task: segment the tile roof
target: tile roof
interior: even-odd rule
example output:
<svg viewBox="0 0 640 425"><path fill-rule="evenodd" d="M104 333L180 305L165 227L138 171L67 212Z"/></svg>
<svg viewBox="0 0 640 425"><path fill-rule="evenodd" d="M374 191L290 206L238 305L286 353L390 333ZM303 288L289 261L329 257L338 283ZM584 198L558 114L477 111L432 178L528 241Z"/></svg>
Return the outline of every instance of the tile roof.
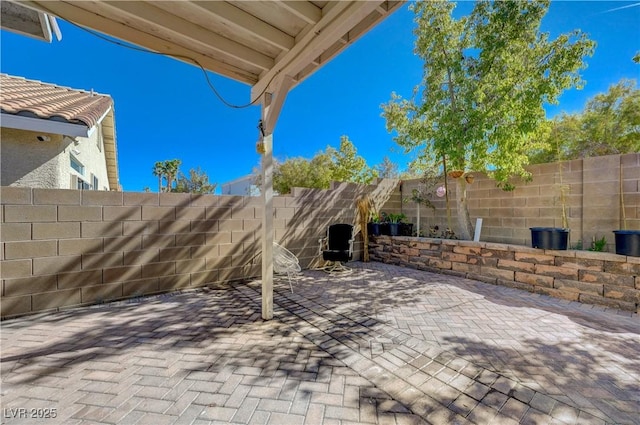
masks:
<svg viewBox="0 0 640 425"><path fill-rule="evenodd" d="M27 116L35 116L39 118L66 122L74 124L83 124L90 128L94 127L110 108L113 102L110 96L55 85L0 73L0 105L2 113L6 113Z"/></svg>

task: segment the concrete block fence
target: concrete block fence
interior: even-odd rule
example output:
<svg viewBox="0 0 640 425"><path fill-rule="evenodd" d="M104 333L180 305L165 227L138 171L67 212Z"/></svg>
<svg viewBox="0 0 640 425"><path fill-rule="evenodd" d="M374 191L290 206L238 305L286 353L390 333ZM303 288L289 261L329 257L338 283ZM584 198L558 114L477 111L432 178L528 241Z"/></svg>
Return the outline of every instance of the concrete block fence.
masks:
<svg viewBox="0 0 640 425"><path fill-rule="evenodd" d="M483 218L481 241L531 246L530 227L561 227L560 183L568 188L566 192L566 205L570 231L570 243L573 247L580 242L584 249L590 248L593 238L606 238L608 252L615 252L613 230L622 229L622 214L620 198L621 186L624 195L625 213L629 229L640 230L640 152L631 154L603 156L548 164L539 164L528 167L534 179L530 182L515 181L515 190L506 192L496 186L495 181L480 173L474 173L475 181L467 187L470 215L474 224L476 218ZM447 226L445 199L434 196L430 199L436 207L435 211L421 206L421 228L428 231L429 226L437 225L442 229ZM417 208L414 202L403 202L398 205L384 207L393 212L404 212L415 225L417 221ZM420 185L420 180L406 180L399 187L397 196L400 200L410 198L412 190ZM456 226L455 191L455 180L448 179L454 230Z"/></svg>
<svg viewBox="0 0 640 425"><path fill-rule="evenodd" d="M370 238L369 251L372 260L468 278L493 284L511 287L573 301L600 305L640 313L640 257L630 257L608 253L573 250L560 251L536 249L517 245L427 238L379 236Z"/></svg>
<svg viewBox="0 0 640 425"><path fill-rule="evenodd" d="M113 192L1 187L0 192L1 205L0 250L0 274L2 286L0 305L2 318L32 313L196 287L239 279L259 277L261 273L261 223L263 211L260 197ZM356 198L368 193L381 204L386 203L398 182L393 180L384 180L376 185L336 184L329 190L294 189L292 196L274 197L274 239L297 255L304 268L318 263L318 239L325 236L327 225L340 222L355 223ZM362 250L361 237L356 245L356 259Z"/></svg>
<svg viewBox="0 0 640 425"><path fill-rule="evenodd" d="M7 317L194 287L237 279L258 277L260 273L262 199L256 197L87 191L1 187L0 192L0 241L1 317ZM535 177L531 183L520 182L511 193L495 188L495 182L479 174L468 190L471 217L483 217L482 249L506 253L506 258L450 251L446 242L432 244L447 249L417 265L511 284L526 289L593 303L601 303L626 309L637 309L637 283L633 274L618 279L618 269L635 273L638 267L634 259L621 260L618 256L590 258L606 254L572 251L546 256L538 264L521 253L540 255L538 251L529 251L531 226L560 226L558 198L559 173L558 164L540 164L529 168ZM404 212L416 223L416 204L404 201L420 181L383 180L373 185L334 183L330 190L294 188L292 195L274 197L274 220L275 240L292 251L306 268L319 265L318 239L324 235L328 224L341 222L355 223L355 200L368 193L380 211ZM562 162L563 183L569 186L567 201L572 245L581 239L586 248L592 237L607 237L609 251L613 251L613 232L622 226L619 190L622 185L625 201L625 213L630 229L640 229L640 157L640 153ZM434 198L435 212L423 207L421 214L423 230L434 223L442 228L447 225L444 199ZM396 258L395 247L372 256L387 261ZM576 270L566 275L553 275L555 269L546 270L545 266ZM356 260L363 248L360 237L356 245ZM449 259L464 254L464 262ZM451 199L455 199L455 191L450 184ZM477 270L493 274L488 277Z"/></svg>

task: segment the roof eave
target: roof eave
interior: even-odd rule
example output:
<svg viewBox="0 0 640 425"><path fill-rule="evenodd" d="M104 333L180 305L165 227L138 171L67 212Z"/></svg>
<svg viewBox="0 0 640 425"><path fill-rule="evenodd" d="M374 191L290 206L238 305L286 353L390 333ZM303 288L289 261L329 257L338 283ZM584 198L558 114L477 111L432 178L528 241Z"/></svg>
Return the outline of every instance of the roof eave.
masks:
<svg viewBox="0 0 640 425"><path fill-rule="evenodd" d="M102 128L104 152L110 190L120 191L121 189L119 180L117 148L115 129L115 119L114 108L112 107L100 122Z"/></svg>
<svg viewBox="0 0 640 425"><path fill-rule="evenodd" d="M77 124L52 120L33 117L29 117L2 112L2 127L39 132L64 135L75 137L89 137L92 131L87 125L81 124Z"/></svg>

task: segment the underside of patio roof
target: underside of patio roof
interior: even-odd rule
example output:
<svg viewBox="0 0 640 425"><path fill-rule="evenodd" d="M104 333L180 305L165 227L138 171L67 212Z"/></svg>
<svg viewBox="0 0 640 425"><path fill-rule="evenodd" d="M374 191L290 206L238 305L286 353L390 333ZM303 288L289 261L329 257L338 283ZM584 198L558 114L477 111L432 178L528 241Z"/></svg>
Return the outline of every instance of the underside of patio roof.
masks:
<svg viewBox="0 0 640 425"><path fill-rule="evenodd" d="M260 102L262 106L260 150L262 154L262 195L264 210L262 221L262 315L265 320L273 318L273 221L272 154L273 130L288 91L334 57L403 4L404 0L275 1L186 1L25 1L21 4L74 23L201 67L241 82L251 85L251 102ZM357 67L352 72L361 72Z"/></svg>
<svg viewBox="0 0 640 425"><path fill-rule="evenodd" d="M191 63L195 60L206 69L253 86L252 101L286 75L292 78L292 86L298 84L399 7L404 1L364 1L164 1L160 2L128 1L27 1L22 3L72 22Z"/></svg>

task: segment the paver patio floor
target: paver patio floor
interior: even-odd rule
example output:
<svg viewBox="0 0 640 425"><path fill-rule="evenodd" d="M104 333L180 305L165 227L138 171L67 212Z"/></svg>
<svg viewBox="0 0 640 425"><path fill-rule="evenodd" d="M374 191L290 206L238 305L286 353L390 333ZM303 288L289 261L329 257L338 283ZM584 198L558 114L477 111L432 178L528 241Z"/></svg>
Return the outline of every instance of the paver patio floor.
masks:
<svg viewBox="0 0 640 425"><path fill-rule="evenodd" d="M217 423L260 424L470 424L562 424L640 424L640 321L638 315L550 298L481 282L378 263L353 263L353 272L337 278L320 271L305 271L290 294L286 280L275 284L273 321L260 319L260 281L240 283L3 321L1 337L2 423L127 424L194 424ZM48 413L54 419L34 417Z"/></svg>

